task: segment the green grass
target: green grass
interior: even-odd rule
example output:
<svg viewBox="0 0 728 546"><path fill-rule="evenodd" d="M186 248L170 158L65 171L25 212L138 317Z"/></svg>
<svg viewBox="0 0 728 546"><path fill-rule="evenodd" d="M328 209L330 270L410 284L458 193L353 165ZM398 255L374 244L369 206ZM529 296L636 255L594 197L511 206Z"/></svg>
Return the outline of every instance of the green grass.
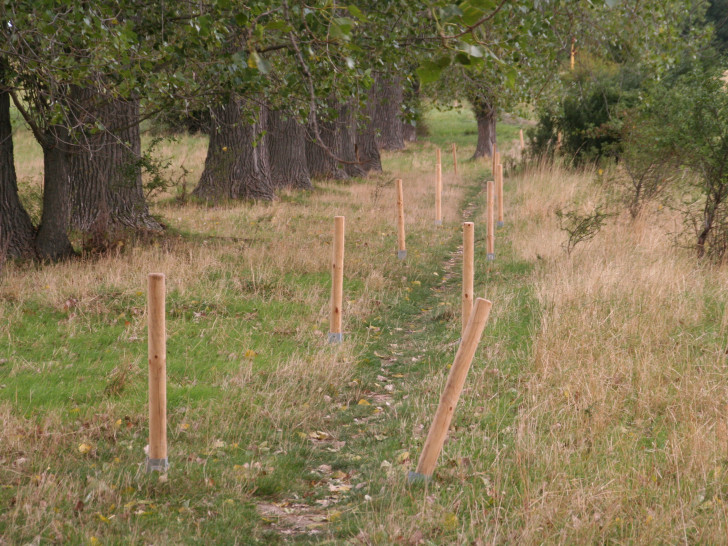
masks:
<svg viewBox="0 0 728 546"><path fill-rule="evenodd" d="M459 337L459 262L445 265L460 240L459 220L453 219L440 229L411 230L406 264L392 261L396 238L389 221L371 227L374 234L348 233L347 245L358 264L346 280L346 300L366 302L372 310L350 317L345 347L329 347L321 342L328 326L320 312L331 284L325 266L318 270L280 271L240 256L236 243L213 239L231 233L224 221L196 231L197 216L219 214L203 207L183 208L162 200L161 213L186 219L172 230L170 252L191 253L212 243L220 252L201 276L178 289L172 272L167 296L169 445L172 467L164 479L141 472L147 438L145 294L121 285L99 284L77 304L55 286L37 286L35 294L18 296L9 284L0 296L1 315L7 319L0 338L0 418L5 421L0 459L0 537L12 543L35 540L80 543L218 542L283 543L290 532L300 541L351 540L362 531L375 543L397 541L395 528L374 529L375 522L387 516L392 502L407 521L420 521L420 493L403 485L407 470L415 465L424 438L422 430L413 437L413 425L427 426ZM529 264L514 261L506 244L495 263L476 262L479 294L508 289L513 301L488 328L482 344L500 346L497 356L482 348L472 370L478 376L484 368L501 370L501 375L475 396L464 394L454 430L469 429L496 439L512 422L519 402L515 389L537 317L528 281ZM482 471L495 462L493 452L455 439L447 445L430 491L438 497L429 509L443 512L422 524L427 537L440 543L455 540L468 515L457 510L455 527L448 517L457 498L478 505L489 493L482 481L462 481L459 468L465 452ZM316 234L344 204L318 209L327 200L348 200L351 185L337 185L284 196L280 205L233 208L229 213L236 225L249 226L253 249L275 244L275 234L264 227L280 221L276 206L299 207L285 217L287 233ZM349 217L355 218L388 197L375 197L377 186L432 152L424 142L386 158L383 178L354 183L372 187L363 202L346 202ZM449 142L473 145L473 123L463 112L433 113L428 117L433 143L444 147ZM477 215L484 210L483 180L488 170L472 164L463 185L462 205L474 202ZM371 289L372 278L356 272L374 259L382 261L383 288ZM309 522L300 528L284 517L266 516L263 507L277 504ZM22 280L23 268L8 273Z"/></svg>

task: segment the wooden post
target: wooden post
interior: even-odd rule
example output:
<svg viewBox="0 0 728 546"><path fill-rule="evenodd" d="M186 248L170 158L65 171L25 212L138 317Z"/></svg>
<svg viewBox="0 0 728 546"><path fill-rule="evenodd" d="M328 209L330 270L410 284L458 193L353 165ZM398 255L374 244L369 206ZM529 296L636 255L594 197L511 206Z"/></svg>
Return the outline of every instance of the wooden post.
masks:
<svg viewBox="0 0 728 546"><path fill-rule="evenodd" d="M575 43L576 39L572 38L571 44L570 63L570 67L571 71L573 71L575 67Z"/></svg>
<svg viewBox="0 0 728 546"><path fill-rule="evenodd" d="M503 196L503 165L499 164L497 167L497 172L496 176L497 184L497 227L503 227L504 223Z"/></svg>
<svg viewBox="0 0 728 546"><path fill-rule="evenodd" d="M334 219L334 237L333 244L332 273L331 309L330 320L330 331L328 335L328 341L331 343L341 343L342 339L342 314L343 292L343 272L344 250L345 220L345 216L336 216Z"/></svg>
<svg viewBox="0 0 728 546"><path fill-rule="evenodd" d="M461 335L464 335L465 329L468 323L473 306L474 288L474 222L465 222L463 225L463 272L462 295L462 326Z"/></svg>
<svg viewBox="0 0 728 546"><path fill-rule="evenodd" d="M404 216L403 193L403 186L401 178L396 180L397 202L397 211L398 233L398 259L405 259L407 254L406 249L405 227Z"/></svg>
<svg viewBox="0 0 728 546"><path fill-rule="evenodd" d="M522 153L525 149L525 145L524 138L523 129L521 129L519 130L520 142L521 151Z"/></svg>
<svg viewBox="0 0 728 546"><path fill-rule="evenodd" d="M474 308L448 376L447 382L441 398L421 454L416 471L409 474L408 479L411 483L430 479L441 451L461 393L474 355L479 343L492 306L491 302L482 298L478 298L475 303Z"/></svg>
<svg viewBox="0 0 728 546"><path fill-rule="evenodd" d="M441 154L441 150L438 148L436 152L437 159L436 166L436 197L435 206L436 212L435 225L442 225L442 177Z"/></svg>
<svg viewBox="0 0 728 546"><path fill-rule="evenodd" d="M146 467L147 472L156 471L165 472L169 466L167 448L166 383L166 336L165 313L165 276L161 273L150 273L148 277L148 358L149 376L148 380L149 392L149 449Z"/></svg>
<svg viewBox="0 0 728 546"><path fill-rule="evenodd" d="M487 184L487 257L486 255L487 260L495 260L494 243L495 236L494 233L494 181L488 181Z"/></svg>
<svg viewBox="0 0 728 546"><path fill-rule="evenodd" d="M454 166L454 173L456 176L458 172L457 163L457 151L456 144L452 142L452 150Z"/></svg>

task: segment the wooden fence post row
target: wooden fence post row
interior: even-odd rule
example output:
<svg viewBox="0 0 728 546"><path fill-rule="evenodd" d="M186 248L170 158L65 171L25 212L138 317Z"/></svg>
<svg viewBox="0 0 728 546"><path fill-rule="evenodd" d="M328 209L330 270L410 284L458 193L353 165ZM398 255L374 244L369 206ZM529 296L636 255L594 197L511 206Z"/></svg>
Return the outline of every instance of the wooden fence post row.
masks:
<svg viewBox="0 0 728 546"><path fill-rule="evenodd" d="M434 472L435 465L443 446L473 358L479 343L492 306L491 302L482 298L477 298L472 313L448 376L447 381L427 437L415 472L409 472L408 481L414 483L429 480Z"/></svg>
<svg viewBox="0 0 728 546"><path fill-rule="evenodd" d="M330 330L328 337L329 343L342 343L342 315L343 293L343 272L344 252L345 220L345 216L336 216L334 219L334 233L332 265L332 286L331 299Z"/></svg>
<svg viewBox="0 0 728 546"><path fill-rule="evenodd" d="M165 275L160 273L150 273L148 277L148 338L149 396L149 448L146 467L147 472L158 471L165 473L169 466L167 448L166 373L166 335L165 312Z"/></svg>
<svg viewBox="0 0 728 546"><path fill-rule="evenodd" d="M397 206L398 240L398 258L402 260L407 257L406 245L404 213L403 194L403 186L402 179L396 179Z"/></svg>

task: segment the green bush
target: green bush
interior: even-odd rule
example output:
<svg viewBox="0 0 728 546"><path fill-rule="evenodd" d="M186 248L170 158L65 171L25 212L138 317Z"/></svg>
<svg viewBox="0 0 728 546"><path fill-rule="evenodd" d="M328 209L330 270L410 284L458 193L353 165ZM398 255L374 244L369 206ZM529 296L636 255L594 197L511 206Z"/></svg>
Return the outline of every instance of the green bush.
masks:
<svg viewBox="0 0 728 546"><path fill-rule="evenodd" d="M557 148L569 161L578 164L589 161L596 161L607 155L619 155L621 148L620 143L624 113L639 103L642 75L632 66L607 64L585 59L572 74L558 106L540 111L537 125L529 134L532 152L537 156L551 156ZM559 132L562 136L561 146L556 145Z"/></svg>

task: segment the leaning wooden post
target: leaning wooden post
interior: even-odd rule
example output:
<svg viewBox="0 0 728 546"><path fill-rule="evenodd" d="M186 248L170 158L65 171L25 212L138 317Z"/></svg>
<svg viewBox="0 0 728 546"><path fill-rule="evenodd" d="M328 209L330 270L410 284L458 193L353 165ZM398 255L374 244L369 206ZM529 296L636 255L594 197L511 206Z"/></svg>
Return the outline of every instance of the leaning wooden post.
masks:
<svg viewBox="0 0 728 546"><path fill-rule="evenodd" d="M436 211L435 225L442 225L442 175L441 154L441 150L438 148L436 152L437 159L436 166L436 198L435 205Z"/></svg>
<svg viewBox="0 0 728 546"><path fill-rule="evenodd" d="M503 227L504 223L503 195L503 165L499 164L497 167L496 177L497 183L497 227Z"/></svg>
<svg viewBox="0 0 728 546"><path fill-rule="evenodd" d="M464 335L465 329L468 323L471 313L473 305L474 289L474 222L465 222L463 225L463 271L462 294L462 326L461 335Z"/></svg>
<svg viewBox="0 0 728 546"><path fill-rule="evenodd" d="M478 298L475 303L474 308L448 376L447 382L441 398L426 440L415 472L410 472L408 478L409 483L429 480L433 473L435 465L441 451L461 393L473 358L479 343L492 306L491 302L482 298Z"/></svg>
<svg viewBox="0 0 728 546"><path fill-rule="evenodd" d="M149 449L146 467L147 472L157 471L166 472L169 466L167 448L166 383L166 336L165 313L165 276L161 273L150 273L148 277L148 355L149 377L148 381L149 391Z"/></svg>
<svg viewBox="0 0 728 546"><path fill-rule="evenodd" d="M494 231L494 181L488 181L487 184L487 257L486 255L487 260L495 260L494 243L495 236Z"/></svg>
<svg viewBox="0 0 728 546"><path fill-rule="evenodd" d="M407 254L406 249L405 227L404 216L403 193L403 186L401 178L396 180L397 202L397 211L398 233L398 259L405 259Z"/></svg>
<svg viewBox="0 0 728 546"><path fill-rule="evenodd" d="M522 153L525 149L524 134L522 129L519 130L520 142L521 151Z"/></svg>
<svg viewBox="0 0 728 546"><path fill-rule="evenodd" d="M452 142L452 151L454 167L454 173L456 176L458 172L457 161L457 153L456 144Z"/></svg>
<svg viewBox="0 0 728 546"><path fill-rule="evenodd" d="M334 239L333 244L332 273L331 309L330 320L330 331L328 335L328 339L329 343L341 343L342 339L342 314L343 292L343 272L344 250L345 220L345 216L336 216L334 219Z"/></svg>

